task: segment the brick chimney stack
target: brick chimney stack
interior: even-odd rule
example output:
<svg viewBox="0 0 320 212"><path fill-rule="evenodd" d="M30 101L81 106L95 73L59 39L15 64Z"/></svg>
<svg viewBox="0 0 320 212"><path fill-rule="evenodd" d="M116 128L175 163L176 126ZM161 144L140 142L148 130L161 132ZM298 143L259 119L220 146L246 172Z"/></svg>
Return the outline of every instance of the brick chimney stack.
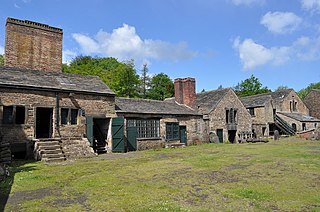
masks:
<svg viewBox="0 0 320 212"><path fill-rule="evenodd" d="M178 78L174 80L174 84L175 98L176 102L180 104L184 104L192 108L196 99L195 84L195 79L193 78Z"/></svg>
<svg viewBox="0 0 320 212"><path fill-rule="evenodd" d="M48 71L61 72L62 56L62 36L63 34L62 29L52 27L48 25L26 20L20 20L12 18L7 18L6 23L5 53L4 62L4 66L12 67Z"/></svg>

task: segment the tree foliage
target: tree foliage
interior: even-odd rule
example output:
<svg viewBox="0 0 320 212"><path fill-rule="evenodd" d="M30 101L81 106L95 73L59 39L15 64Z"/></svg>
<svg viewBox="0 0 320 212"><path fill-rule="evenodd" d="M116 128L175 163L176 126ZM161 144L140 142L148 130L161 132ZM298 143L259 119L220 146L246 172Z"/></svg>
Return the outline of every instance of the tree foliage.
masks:
<svg viewBox="0 0 320 212"><path fill-rule="evenodd" d="M62 69L64 73L68 73L99 76L110 88L112 90L119 96L128 97L138 97L138 88L140 83L139 78L134 67L133 61L121 62L114 58L94 58L90 56L78 56L68 65L63 63Z"/></svg>
<svg viewBox="0 0 320 212"><path fill-rule="evenodd" d="M150 89L151 82L151 78L148 74L148 69L147 64L144 64L142 69L140 78L141 82L141 97L143 98L147 98L147 94L149 87Z"/></svg>
<svg viewBox="0 0 320 212"><path fill-rule="evenodd" d="M290 87L286 86L280 85L282 86L278 86L278 88L274 90L276 91L280 91L290 89L288 88Z"/></svg>
<svg viewBox="0 0 320 212"><path fill-rule="evenodd" d="M4 66L4 56L0 54L0 66Z"/></svg>
<svg viewBox="0 0 320 212"><path fill-rule="evenodd" d="M173 82L169 77L169 76L163 73L159 73L161 74L154 75L151 80L151 86L147 94L147 97L151 99L159 100L163 100L166 98L168 98L173 97L174 93L174 86Z"/></svg>
<svg viewBox="0 0 320 212"><path fill-rule="evenodd" d="M241 97L254 95L256 94L260 94L270 92L272 91L266 87L263 87L261 82L260 82L258 78L253 75L252 74L250 78L246 79L240 83L238 83L238 85L234 87L236 94Z"/></svg>
<svg viewBox="0 0 320 212"><path fill-rule="evenodd" d="M306 86L308 87L302 89L298 92L297 93L300 98L303 99L307 96L312 89L320 89L320 82L316 83L312 83L308 85L310 86Z"/></svg>

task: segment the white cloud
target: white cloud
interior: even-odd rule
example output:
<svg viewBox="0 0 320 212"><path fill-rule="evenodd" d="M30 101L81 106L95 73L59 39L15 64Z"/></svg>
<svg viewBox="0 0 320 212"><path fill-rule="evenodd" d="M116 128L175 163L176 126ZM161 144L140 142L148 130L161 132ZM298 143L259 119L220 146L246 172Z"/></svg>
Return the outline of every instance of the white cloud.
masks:
<svg viewBox="0 0 320 212"><path fill-rule="evenodd" d="M4 52L4 47L0 45L0 54L2 54L3 56Z"/></svg>
<svg viewBox="0 0 320 212"><path fill-rule="evenodd" d="M86 54L98 54L104 56L109 56L117 58L121 60L125 60L132 59L141 63L150 59L165 60L179 61L180 60L189 59L197 55L196 53L188 49L187 44L183 42L174 44L165 41L148 39L143 40L136 32L136 28L123 23L123 26L113 30L111 33L106 32L101 30L93 37L77 33L73 34L73 38L77 41L80 46L82 52Z"/></svg>
<svg viewBox="0 0 320 212"><path fill-rule="evenodd" d="M319 60L320 58L320 37L313 38L305 37L301 37L294 42L292 47L294 50L298 59L308 61Z"/></svg>
<svg viewBox="0 0 320 212"><path fill-rule="evenodd" d="M263 5L265 2L265 0L232 0L232 3L236 5L237 6L243 5L247 6L251 6L256 4L257 5Z"/></svg>
<svg viewBox="0 0 320 212"><path fill-rule="evenodd" d="M62 62L68 64L78 55L77 52L70 50L63 50L62 53Z"/></svg>
<svg viewBox="0 0 320 212"><path fill-rule="evenodd" d="M302 19L293 13L289 12L267 12L262 18L260 22L262 24L266 27L267 27L269 31L275 34L283 34L292 32L296 30L301 23Z"/></svg>
<svg viewBox="0 0 320 212"><path fill-rule="evenodd" d="M259 66L261 66L269 63L274 65L278 65L282 64L286 62L291 59L290 58L291 51L290 47L277 47L267 48L262 45L255 42L251 39L246 39L242 42L241 43L240 38L236 38L233 43L233 48L234 48L239 52L239 56L245 70L252 70Z"/></svg>
<svg viewBox="0 0 320 212"><path fill-rule="evenodd" d="M242 41L237 37L233 42L233 48L238 51L240 60L243 65L243 69L248 70L253 70L260 66L269 64L274 65L281 65L286 63L291 60L310 61L320 60L320 37L311 38L306 36L304 37L300 37L289 46L277 46L269 48L255 42L251 39L246 39Z"/></svg>
<svg viewBox="0 0 320 212"><path fill-rule="evenodd" d="M18 5L19 4L14 3L14 7L18 9L22 8Z"/></svg>
<svg viewBox="0 0 320 212"><path fill-rule="evenodd" d="M309 11L314 12L320 13L320 0L301 0L302 8Z"/></svg>

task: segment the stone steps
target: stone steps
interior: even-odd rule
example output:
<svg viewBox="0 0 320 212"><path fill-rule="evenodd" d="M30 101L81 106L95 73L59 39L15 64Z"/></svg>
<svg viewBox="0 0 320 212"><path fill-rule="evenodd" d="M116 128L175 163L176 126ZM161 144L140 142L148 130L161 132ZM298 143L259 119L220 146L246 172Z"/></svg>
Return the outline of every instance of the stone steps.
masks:
<svg viewBox="0 0 320 212"><path fill-rule="evenodd" d="M64 153L62 150L60 143L61 139L40 139L35 142L35 149L37 154L37 159L39 159L46 162L60 162L66 160L66 158Z"/></svg>

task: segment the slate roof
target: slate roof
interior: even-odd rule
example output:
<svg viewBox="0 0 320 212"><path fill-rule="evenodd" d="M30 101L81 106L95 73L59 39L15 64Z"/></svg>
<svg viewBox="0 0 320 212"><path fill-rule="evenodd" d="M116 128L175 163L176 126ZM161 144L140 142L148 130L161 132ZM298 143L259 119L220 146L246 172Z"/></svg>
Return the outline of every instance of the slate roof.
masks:
<svg viewBox="0 0 320 212"><path fill-rule="evenodd" d="M174 101L162 101L145 99L133 98L129 98L117 97L116 99L115 97L116 108L116 112L127 113L151 114L168 115L201 115L194 110L184 105L180 105L178 104Z"/></svg>
<svg viewBox="0 0 320 212"><path fill-rule="evenodd" d="M255 95L253 96L249 96L240 98L241 102L243 103L246 108L255 107L260 107L265 106L266 103L272 99L272 96L270 95Z"/></svg>
<svg viewBox="0 0 320 212"><path fill-rule="evenodd" d="M294 119L298 121L305 122L320 122L320 120L316 118L306 115L299 113L290 113L282 112L278 112L278 113L288 117Z"/></svg>
<svg viewBox="0 0 320 212"><path fill-rule="evenodd" d="M272 98L272 99L276 104L280 102L290 94L293 90L294 89L285 89L283 90L272 92L261 94L254 95L246 97L244 97L240 99L245 106L246 107L255 107L264 106L264 104Z"/></svg>
<svg viewBox="0 0 320 212"><path fill-rule="evenodd" d="M0 86L12 87L17 88L39 90L62 91L70 92L91 93L109 95L116 95L110 89L100 78L96 76L92 76L71 74L52 72L33 70L12 68L4 67L0 67Z"/></svg>
<svg viewBox="0 0 320 212"><path fill-rule="evenodd" d="M196 94L196 98L195 107L199 108L198 109L198 112L202 114L207 114L214 110L218 104L231 89L229 88L225 88L221 89L215 90L204 92L203 92Z"/></svg>

